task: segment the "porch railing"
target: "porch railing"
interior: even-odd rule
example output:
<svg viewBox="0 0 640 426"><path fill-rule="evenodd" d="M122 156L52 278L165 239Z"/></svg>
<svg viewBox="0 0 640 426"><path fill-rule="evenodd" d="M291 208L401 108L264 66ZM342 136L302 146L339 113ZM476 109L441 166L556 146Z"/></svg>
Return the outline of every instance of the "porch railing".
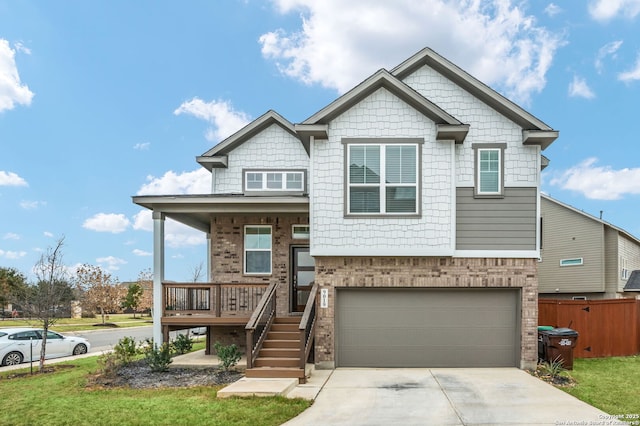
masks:
<svg viewBox="0 0 640 426"><path fill-rule="evenodd" d="M247 346L247 369L253 368L254 361L256 358L268 331L276 316L276 291L277 283L272 283L267 288L254 312L245 328L246 332Z"/></svg>
<svg viewBox="0 0 640 426"><path fill-rule="evenodd" d="M249 317L259 304L267 288L267 284L250 284L242 283L238 284L202 283L186 283L162 282L162 289L163 316L194 315L202 315L218 317L231 316Z"/></svg>
<svg viewBox="0 0 640 426"><path fill-rule="evenodd" d="M318 290L318 284L314 283L309 295L299 326L300 338L300 368L304 370L305 369L305 365L314 342L316 322L316 307L317 301L316 301Z"/></svg>

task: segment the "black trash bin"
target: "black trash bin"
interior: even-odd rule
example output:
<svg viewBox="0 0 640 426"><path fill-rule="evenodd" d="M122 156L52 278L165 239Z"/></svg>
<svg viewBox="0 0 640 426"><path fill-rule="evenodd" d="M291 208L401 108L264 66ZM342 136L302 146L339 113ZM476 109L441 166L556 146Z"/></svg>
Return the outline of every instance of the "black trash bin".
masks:
<svg viewBox="0 0 640 426"><path fill-rule="evenodd" d="M544 349L545 358L546 362L561 361L564 368L571 370L573 369L573 351L577 342L578 334L575 330L568 328L556 328L552 330L546 330L539 332L542 336Z"/></svg>
<svg viewBox="0 0 640 426"><path fill-rule="evenodd" d="M538 326L538 362L541 362L546 361L546 356L543 338L543 333L550 330L552 330L555 328L552 326Z"/></svg>

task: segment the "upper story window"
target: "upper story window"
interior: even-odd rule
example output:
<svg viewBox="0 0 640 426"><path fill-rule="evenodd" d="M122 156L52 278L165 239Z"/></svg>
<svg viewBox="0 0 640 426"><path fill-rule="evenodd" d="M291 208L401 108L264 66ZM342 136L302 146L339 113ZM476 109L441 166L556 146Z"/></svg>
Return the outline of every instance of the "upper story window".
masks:
<svg viewBox="0 0 640 426"><path fill-rule="evenodd" d="M305 192L305 171L301 170L290 171L268 170L244 170L244 191L249 193L254 192L289 192L300 193Z"/></svg>
<svg viewBox="0 0 640 426"><path fill-rule="evenodd" d="M415 143L352 143L347 141L347 183L346 212L350 215L415 215L419 213L419 162L419 145Z"/></svg>
<svg viewBox="0 0 640 426"><path fill-rule="evenodd" d="M568 259L561 259L560 261L560 265L561 267L568 266L580 266L584 264L584 259L582 258L572 258Z"/></svg>
<svg viewBox="0 0 640 426"><path fill-rule="evenodd" d="M473 148L475 152L475 196L499 197L503 196L504 190L504 178L503 174L504 166L504 150L507 144L474 144Z"/></svg>

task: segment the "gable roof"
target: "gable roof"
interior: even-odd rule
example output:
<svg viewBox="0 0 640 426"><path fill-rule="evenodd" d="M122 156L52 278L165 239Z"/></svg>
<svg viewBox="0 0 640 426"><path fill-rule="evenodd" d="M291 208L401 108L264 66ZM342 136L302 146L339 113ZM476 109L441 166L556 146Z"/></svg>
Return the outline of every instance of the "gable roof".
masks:
<svg viewBox="0 0 640 426"><path fill-rule="evenodd" d="M628 279L626 284L623 289L625 291L640 291L640 270L636 270L632 271Z"/></svg>
<svg viewBox="0 0 640 426"><path fill-rule="evenodd" d="M438 127L438 140L455 140L457 144L462 142L466 136L469 126L461 122L454 117L385 70L381 69L352 89L310 117L297 127L298 130L303 131L309 126L316 126L320 124L326 124L380 88L384 88L435 122Z"/></svg>
<svg viewBox="0 0 640 426"><path fill-rule="evenodd" d="M558 132L516 104L500 94L451 62L429 48L425 48L420 51L391 70L391 74L401 80L425 65L430 67L462 88L486 104L523 128L523 144L540 144L543 150L558 137Z"/></svg>
<svg viewBox="0 0 640 426"><path fill-rule="evenodd" d="M545 194L541 194L541 198L549 201L565 208L583 216L597 222L609 227L617 231L640 246L640 239L631 234L623 229L576 208L553 198Z"/></svg>
<svg viewBox="0 0 640 426"><path fill-rule="evenodd" d="M211 149L200 156L196 157L196 161L204 167L211 171L212 168L228 167L227 158L228 153L275 123L296 138L300 139L292 123L273 110L269 110L264 114L245 126L234 134L217 144ZM301 141L308 155L309 153L309 145Z"/></svg>

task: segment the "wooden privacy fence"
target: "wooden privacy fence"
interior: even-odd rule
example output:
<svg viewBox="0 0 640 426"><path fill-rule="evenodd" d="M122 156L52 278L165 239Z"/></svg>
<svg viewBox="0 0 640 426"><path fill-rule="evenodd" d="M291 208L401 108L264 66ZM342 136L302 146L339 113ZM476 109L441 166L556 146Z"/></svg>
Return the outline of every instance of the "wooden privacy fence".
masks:
<svg viewBox="0 0 640 426"><path fill-rule="evenodd" d="M591 358L613 356L626 356L640 353L640 300L632 299L580 300L539 299L539 325L550 325L556 327L569 327L580 333L574 351L574 357L581 358Z"/></svg>

